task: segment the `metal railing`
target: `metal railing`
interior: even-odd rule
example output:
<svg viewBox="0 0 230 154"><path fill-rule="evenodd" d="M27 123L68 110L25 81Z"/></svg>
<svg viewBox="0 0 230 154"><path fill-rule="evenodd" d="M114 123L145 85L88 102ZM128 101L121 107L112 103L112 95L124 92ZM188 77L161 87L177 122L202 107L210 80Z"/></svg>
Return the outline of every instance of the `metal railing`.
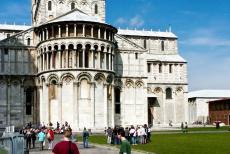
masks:
<svg viewBox="0 0 230 154"><path fill-rule="evenodd" d="M10 127L7 127L5 132L3 133L3 137L0 138L0 147L4 148L9 154L24 154L25 152L25 146L24 135L22 135L18 133L14 133L14 127L8 128Z"/></svg>

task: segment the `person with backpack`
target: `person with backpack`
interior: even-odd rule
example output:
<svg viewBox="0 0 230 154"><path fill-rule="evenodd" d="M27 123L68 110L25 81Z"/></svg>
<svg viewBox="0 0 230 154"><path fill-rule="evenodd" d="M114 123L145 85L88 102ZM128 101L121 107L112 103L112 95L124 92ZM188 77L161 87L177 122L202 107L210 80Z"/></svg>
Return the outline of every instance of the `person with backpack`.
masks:
<svg viewBox="0 0 230 154"><path fill-rule="evenodd" d="M68 128L64 130L63 137L63 141L60 142L56 144L52 151L53 153L54 154L80 154L77 146L75 143L71 142L70 137L71 139L72 133L72 132L70 128Z"/></svg>
<svg viewBox="0 0 230 154"><path fill-rule="evenodd" d="M83 142L84 148L88 148L88 143L89 133L86 129L85 127L82 134L83 138Z"/></svg>

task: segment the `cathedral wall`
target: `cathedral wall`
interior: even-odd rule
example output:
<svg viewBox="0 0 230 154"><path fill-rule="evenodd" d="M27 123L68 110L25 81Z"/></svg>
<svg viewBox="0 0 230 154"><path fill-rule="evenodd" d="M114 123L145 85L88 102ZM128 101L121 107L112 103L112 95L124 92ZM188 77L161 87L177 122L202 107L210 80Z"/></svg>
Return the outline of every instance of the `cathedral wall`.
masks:
<svg viewBox="0 0 230 154"><path fill-rule="evenodd" d="M96 17L103 22L105 22L105 0L71 0L73 1L67 0L41 0L39 5L38 3L33 5L33 21L34 25L38 25L46 22L52 19L62 15L76 8L80 10L89 15L94 16Z"/></svg>
<svg viewBox="0 0 230 154"><path fill-rule="evenodd" d="M129 40L146 49L147 49L149 53L154 54L176 54L178 53L177 40L178 39L168 38L164 38L150 37L132 36L126 36Z"/></svg>

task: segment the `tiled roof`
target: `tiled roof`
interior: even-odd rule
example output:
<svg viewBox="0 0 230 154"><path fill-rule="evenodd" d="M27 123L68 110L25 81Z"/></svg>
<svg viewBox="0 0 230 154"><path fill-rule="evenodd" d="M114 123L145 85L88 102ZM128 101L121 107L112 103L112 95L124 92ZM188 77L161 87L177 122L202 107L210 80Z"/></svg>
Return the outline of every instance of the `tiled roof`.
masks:
<svg viewBox="0 0 230 154"><path fill-rule="evenodd" d="M147 61L153 61L168 62L183 62L183 63L187 61L179 55L178 54L172 55L161 55L147 54L146 57L147 55L146 59L147 57Z"/></svg>
<svg viewBox="0 0 230 154"><path fill-rule="evenodd" d="M26 30L30 28L31 28L31 26L23 25L12 25L4 24L0 24L0 30L14 30L21 31Z"/></svg>
<svg viewBox="0 0 230 154"><path fill-rule="evenodd" d="M153 31L137 30L133 30L125 29L127 30L123 29L119 29L118 32L118 34L122 35L131 36L139 36L154 37L158 37L173 38L177 38L177 36L171 32L163 32Z"/></svg>
<svg viewBox="0 0 230 154"><path fill-rule="evenodd" d="M199 91L195 91L191 92L188 94L188 98L230 98L230 90L201 90Z"/></svg>

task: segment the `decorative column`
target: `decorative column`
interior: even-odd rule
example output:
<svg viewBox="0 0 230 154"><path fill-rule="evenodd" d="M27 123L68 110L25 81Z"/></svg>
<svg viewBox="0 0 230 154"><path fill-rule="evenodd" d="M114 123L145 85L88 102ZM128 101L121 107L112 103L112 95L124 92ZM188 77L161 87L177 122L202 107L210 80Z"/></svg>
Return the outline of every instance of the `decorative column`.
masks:
<svg viewBox="0 0 230 154"><path fill-rule="evenodd" d="M98 68L101 69L101 52L103 51L98 51L98 59L97 57L98 61Z"/></svg>
<svg viewBox="0 0 230 154"><path fill-rule="evenodd" d="M45 39L45 33L43 29L42 31L42 41L46 40Z"/></svg>
<svg viewBox="0 0 230 154"><path fill-rule="evenodd" d="M43 111L44 113L43 108L44 108L43 105L44 107L43 93L43 89L42 85L40 85L38 86L39 92L39 96L40 104L39 102L40 106L39 109L40 115L39 113L40 117L40 122L43 123L44 121L44 116Z"/></svg>
<svg viewBox="0 0 230 154"><path fill-rule="evenodd" d="M53 60L54 56L53 58L54 54L54 51L51 51L50 64L50 69L53 69L53 64L54 58Z"/></svg>
<svg viewBox="0 0 230 154"><path fill-rule="evenodd" d="M111 41L111 32L110 31L108 32L109 36L109 41Z"/></svg>
<svg viewBox="0 0 230 154"><path fill-rule="evenodd" d="M83 24L83 37L85 37L85 24Z"/></svg>
<svg viewBox="0 0 230 154"><path fill-rule="evenodd" d="M82 60L83 64L84 65L82 65L84 69L85 67L85 50L87 49L83 48L82 50L83 54L82 53L83 57L82 56L83 59Z"/></svg>
<svg viewBox="0 0 230 154"><path fill-rule="evenodd" d="M98 33L98 39L102 38L101 37L101 30L99 26Z"/></svg>
<svg viewBox="0 0 230 154"><path fill-rule="evenodd" d="M59 121L61 125L65 123L63 122L62 121L62 83L58 83L57 88L58 86L58 121Z"/></svg>
<svg viewBox="0 0 230 154"><path fill-rule="evenodd" d="M67 24L66 26L66 37L70 36L69 35L69 29Z"/></svg>
<svg viewBox="0 0 230 154"><path fill-rule="evenodd" d="M46 52L46 70L49 70L49 52Z"/></svg>
<svg viewBox="0 0 230 154"><path fill-rule="evenodd" d="M91 29L91 38L95 37L93 35L94 29L92 24Z"/></svg>
<svg viewBox="0 0 230 154"><path fill-rule="evenodd" d="M46 40L50 39L49 38L49 33L47 28L45 28L46 30Z"/></svg>
<svg viewBox="0 0 230 154"><path fill-rule="evenodd" d="M78 131L79 127L79 117L78 119L79 115L78 102L79 97L78 96L78 88L79 82L73 82L73 114L74 112L73 117L73 121L74 119L73 123L73 127L77 129Z"/></svg>
<svg viewBox="0 0 230 154"><path fill-rule="evenodd" d="M108 61L109 70L111 70L111 53L108 53L108 57L109 63Z"/></svg>
<svg viewBox="0 0 230 154"><path fill-rule="evenodd" d="M94 50L92 50L94 49L90 50L90 54L91 52L90 56L91 56L90 60L91 64L90 62L91 66L89 67L94 68Z"/></svg>
<svg viewBox="0 0 230 154"><path fill-rule="evenodd" d="M43 71L45 71L45 52L42 53L43 59Z"/></svg>
<svg viewBox="0 0 230 154"><path fill-rule="evenodd" d="M58 37L61 38L61 27L62 26L58 25L58 29L59 35Z"/></svg>
<svg viewBox="0 0 230 154"><path fill-rule="evenodd" d="M108 116L109 118L108 113L108 102L107 97L108 99L107 92L107 84L104 84L104 96L103 94L104 98L104 118L105 118L104 122L104 126L107 127L108 127Z"/></svg>
<svg viewBox="0 0 230 154"><path fill-rule="evenodd" d="M77 66L76 61L76 50L73 50L72 53L72 68L76 68L76 64Z"/></svg>
<svg viewBox="0 0 230 154"><path fill-rule="evenodd" d="M54 35L54 26L52 26L52 36L50 37L55 38Z"/></svg>
<svg viewBox="0 0 230 154"><path fill-rule="evenodd" d="M107 33L105 28L104 34L104 38L106 41L107 37L106 39L106 33Z"/></svg>
<svg viewBox="0 0 230 154"><path fill-rule="evenodd" d="M74 37L76 37L77 29L77 25L75 23L74 25Z"/></svg>
<svg viewBox="0 0 230 154"><path fill-rule="evenodd" d="M108 56L107 52L104 52L104 67L106 71L107 69L107 56Z"/></svg>
<svg viewBox="0 0 230 154"><path fill-rule="evenodd" d="M113 72L114 68L114 56L115 55L111 54L111 69Z"/></svg>
<svg viewBox="0 0 230 154"><path fill-rule="evenodd" d="M62 61L61 54L61 50L58 51L58 56L59 62L58 60L59 64L59 68L62 68Z"/></svg>
<svg viewBox="0 0 230 154"><path fill-rule="evenodd" d="M112 90L111 88L112 92L112 95L111 93L112 97L111 103L112 105L112 125L114 128L115 124L115 105L114 92L114 85L111 85Z"/></svg>
<svg viewBox="0 0 230 154"><path fill-rule="evenodd" d="M90 85L91 93L90 97L91 95L91 127L94 128L95 128L95 85L96 83L95 82L91 82L91 87Z"/></svg>

